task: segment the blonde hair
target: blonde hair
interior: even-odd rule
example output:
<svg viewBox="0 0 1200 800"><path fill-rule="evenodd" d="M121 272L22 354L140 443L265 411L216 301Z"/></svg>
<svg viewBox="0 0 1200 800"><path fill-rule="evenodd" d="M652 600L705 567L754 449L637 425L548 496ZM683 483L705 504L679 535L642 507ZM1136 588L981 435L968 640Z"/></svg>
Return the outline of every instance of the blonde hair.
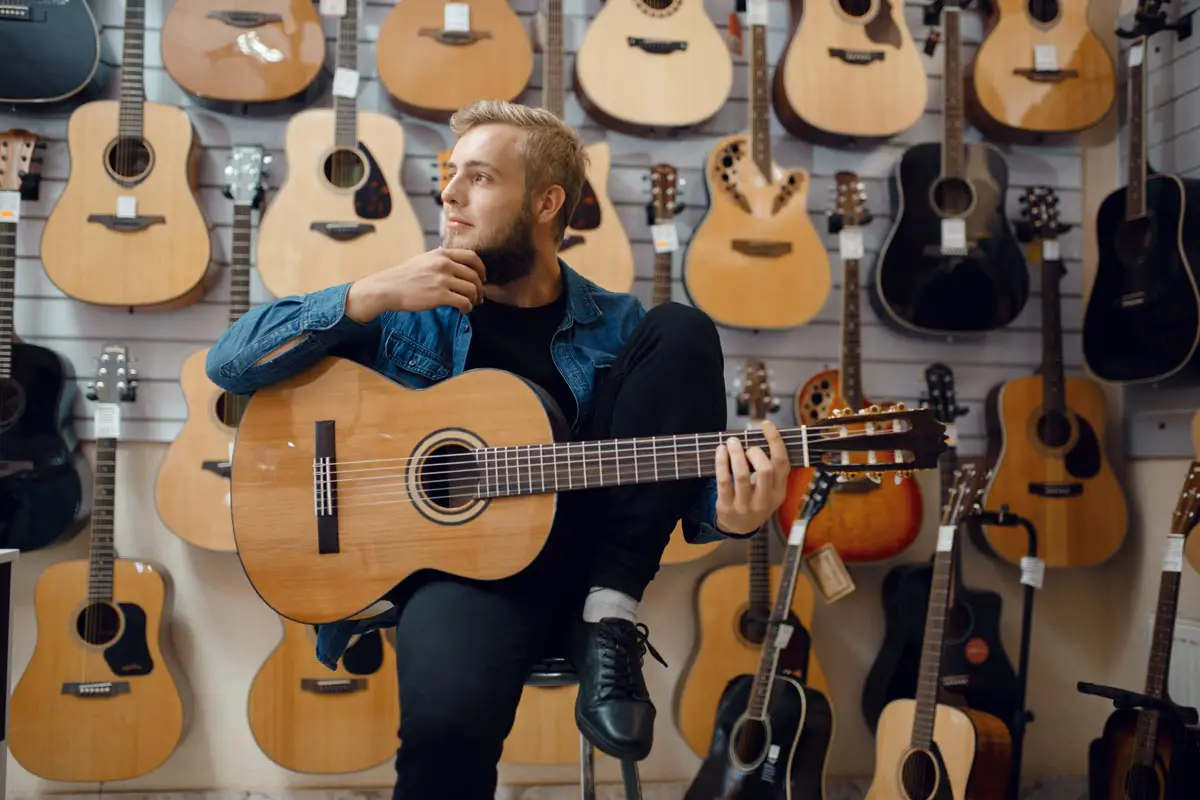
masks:
<svg viewBox="0 0 1200 800"><path fill-rule="evenodd" d="M566 195L558 216L557 234L561 239L581 198L589 162L584 143L576 131L548 110L500 100L481 100L458 110L450 118L450 126L455 135L461 138L467 131L482 125L501 124L513 126L525 132L519 150L525 170L526 198L553 185L561 186Z"/></svg>

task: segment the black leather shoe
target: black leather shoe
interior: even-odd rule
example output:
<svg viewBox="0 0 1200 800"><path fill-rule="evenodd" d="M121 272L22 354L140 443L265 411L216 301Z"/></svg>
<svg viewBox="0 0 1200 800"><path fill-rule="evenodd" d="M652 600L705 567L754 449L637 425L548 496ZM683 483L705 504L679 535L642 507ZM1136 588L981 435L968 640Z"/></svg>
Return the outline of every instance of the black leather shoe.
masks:
<svg viewBox="0 0 1200 800"><path fill-rule="evenodd" d="M597 623L580 622L576 629L574 648L575 665L580 677L575 713L576 721L581 732L601 751L618 759L639 761L645 759L651 750L656 712L648 693L642 673L643 658L647 650L665 667L666 663L649 642L647 626L618 618L605 618Z"/></svg>

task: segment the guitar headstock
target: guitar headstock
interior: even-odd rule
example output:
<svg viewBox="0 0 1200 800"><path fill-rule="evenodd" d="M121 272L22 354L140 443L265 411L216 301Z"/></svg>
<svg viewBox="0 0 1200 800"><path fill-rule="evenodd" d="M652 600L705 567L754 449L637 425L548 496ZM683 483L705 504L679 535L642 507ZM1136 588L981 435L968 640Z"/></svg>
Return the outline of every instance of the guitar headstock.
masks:
<svg viewBox="0 0 1200 800"><path fill-rule="evenodd" d="M869 223L872 218L866 203L867 197L864 184L856 173L848 171L838 171L835 176L835 197L832 215L839 220L841 228L860 227Z"/></svg>
<svg viewBox="0 0 1200 800"><path fill-rule="evenodd" d="M127 345L117 343L105 343L101 348L100 356L95 361L96 367L94 379L87 384L87 398L102 405L114 406L120 403L135 401L138 387L137 370L131 366L132 362Z"/></svg>
<svg viewBox="0 0 1200 800"><path fill-rule="evenodd" d="M1026 189L1018 199L1022 218L1027 222L1034 237L1045 240L1056 238L1062 233L1070 229L1070 225L1064 225L1060 222L1059 209L1060 200L1053 188L1045 186L1033 186Z"/></svg>
<svg viewBox="0 0 1200 800"><path fill-rule="evenodd" d="M977 513L983 489L983 474L973 462L961 463L955 470L954 477L942 510L941 525L957 527L963 520Z"/></svg>
<svg viewBox="0 0 1200 800"><path fill-rule="evenodd" d="M930 409L907 409L902 402L885 409L877 405L855 412L848 408L833 410L830 416L790 434L787 443L793 466L804 466L804 461L797 462L794 457L798 451L807 454L808 464L837 474L840 480L863 478L879 483L886 472L892 473L896 481L912 476L914 470L934 468L949 446L944 425L935 419Z"/></svg>
<svg viewBox="0 0 1200 800"><path fill-rule="evenodd" d="M1194 461L1190 467L1178 499L1171 523L1171 532L1182 535L1186 538L1197 524L1197 513L1200 508L1200 461Z"/></svg>
<svg viewBox="0 0 1200 800"><path fill-rule="evenodd" d="M780 401L773 396L767 367L762 360L753 357L747 359L742 377L736 382L737 394L737 415L749 417L752 424L757 424L768 418L769 414L779 409Z"/></svg>
<svg viewBox="0 0 1200 800"><path fill-rule="evenodd" d="M40 142L37 134L23 129L12 129L0 133L0 191L20 191L21 199L33 201L38 198L41 177L40 172L41 158L35 154L45 148L45 142Z"/></svg>
<svg viewBox="0 0 1200 800"><path fill-rule="evenodd" d="M685 179L679 177L676 168L663 162L650 168L649 172L645 177L649 179L651 198L647 208L649 224L654 225L669 221L686 206L678 197L678 190L686 184Z"/></svg>
<svg viewBox="0 0 1200 800"><path fill-rule="evenodd" d="M936 420L946 425L952 425L957 418L968 413L969 409L957 405L954 375L950 367L937 361L925 369L926 392L923 401L932 410Z"/></svg>
<svg viewBox="0 0 1200 800"><path fill-rule="evenodd" d="M224 195L237 205L257 208L260 204L263 196L267 172L266 168L273 160L273 156L265 155L262 147L252 146L234 147L224 170L226 180L223 190Z"/></svg>
<svg viewBox="0 0 1200 800"><path fill-rule="evenodd" d="M812 520L825 506L833 488L838 482L836 478L822 469L817 469L809 483L797 517L807 522Z"/></svg>

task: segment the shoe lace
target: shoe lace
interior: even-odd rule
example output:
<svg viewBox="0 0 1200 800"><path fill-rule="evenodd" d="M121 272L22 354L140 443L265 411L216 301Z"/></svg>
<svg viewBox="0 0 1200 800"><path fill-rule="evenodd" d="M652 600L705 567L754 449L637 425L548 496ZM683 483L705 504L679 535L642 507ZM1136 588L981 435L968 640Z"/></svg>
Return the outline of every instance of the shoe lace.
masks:
<svg viewBox="0 0 1200 800"><path fill-rule="evenodd" d="M601 646L601 666L598 690L601 699L626 699L649 700L641 669L647 651L664 667L669 666L649 641L649 629L644 623L633 624L624 620L616 621L602 620L597 631L597 637Z"/></svg>

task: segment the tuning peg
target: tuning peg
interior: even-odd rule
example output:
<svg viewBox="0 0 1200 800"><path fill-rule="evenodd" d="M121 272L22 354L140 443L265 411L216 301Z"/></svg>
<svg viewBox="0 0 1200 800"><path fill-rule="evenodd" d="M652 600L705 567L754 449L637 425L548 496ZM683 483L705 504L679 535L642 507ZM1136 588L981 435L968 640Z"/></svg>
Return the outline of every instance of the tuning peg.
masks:
<svg viewBox="0 0 1200 800"><path fill-rule="evenodd" d="M677 185L681 188L687 185L687 179L683 177L679 177L677 180Z"/></svg>
<svg viewBox="0 0 1200 800"><path fill-rule="evenodd" d="M272 164L274 160L274 155L265 155L262 160L262 164L265 166Z"/></svg>

